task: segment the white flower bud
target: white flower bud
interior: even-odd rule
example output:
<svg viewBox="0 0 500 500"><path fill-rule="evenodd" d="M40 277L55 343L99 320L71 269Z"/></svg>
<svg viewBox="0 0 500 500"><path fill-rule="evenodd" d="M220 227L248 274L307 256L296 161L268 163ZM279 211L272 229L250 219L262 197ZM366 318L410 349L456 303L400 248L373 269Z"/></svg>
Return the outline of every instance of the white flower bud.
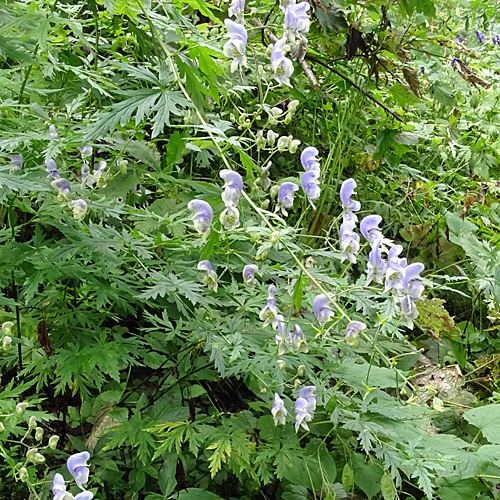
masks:
<svg viewBox="0 0 500 500"><path fill-rule="evenodd" d="M52 435L49 439L48 443L48 447L53 450L56 449L60 437L56 435Z"/></svg>
<svg viewBox="0 0 500 500"><path fill-rule="evenodd" d="M281 136L278 140L277 146L279 151L283 152L289 149L290 143L292 140L292 136Z"/></svg>
<svg viewBox="0 0 500 500"><path fill-rule="evenodd" d="M286 366L286 362L285 361L280 359L281 360L277 360L277 364L279 368L280 372L281 371L285 370Z"/></svg>
<svg viewBox="0 0 500 500"><path fill-rule="evenodd" d="M1 328L3 333L7 335L10 335L11 333L11 329L13 326L14 325L13 322L9 321L3 323Z"/></svg>
<svg viewBox="0 0 500 500"><path fill-rule="evenodd" d="M40 453L36 453L33 458L33 463L36 464L41 464L45 462L46 460L44 456Z"/></svg>
<svg viewBox="0 0 500 500"><path fill-rule="evenodd" d="M24 412L28 407L29 406L28 403L24 402L20 403L19 402L16 406L15 413L18 415L22 415Z"/></svg>
<svg viewBox="0 0 500 500"><path fill-rule="evenodd" d="M36 441L40 441L43 439L44 429L40 427L37 427L35 431L35 439Z"/></svg>
<svg viewBox="0 0 500 500"><path fill-rule="evenodd" d="M264 136L263 130L259 130L256 137L256 144L258 149L263 149L266 147L267 143L266 139Z"/></svg>
<svg viewBox="0 0 500 500"><path fill-rule="evenodd" d="M283 110L281 108L277 107L273 107L270 112L273 117L277 117L283 114Z"/></svg>
<svg viewBox="0 0 500 500"><path fill-rule="evenodd" d="M38 453L38 449L36 448L32 448L27 451L26 456L27 460L33 462L36 454Z"/></svg>
<svg viewBox="0 0 500 500"><path fill-rule="evenodd" d="M266 393L267 391L268 390L264 387L260 389L260 393Z"/></svg>
<svg viewBox="0 0 500 500"><path fill-rule="evenodd" d="M37 425L36 417L35 416L31 416L28 423L28 429L31 430L35 429Z"/></svg>
<svg viewBox="0 0 500 500"><path fill-rule="evenodd" d="M273 146L276 140L279 136L280 135L271 130L268 130L267 135L267 141L270 146Z"/></svg>
<svg viewBox="0 0 500 500"><path fill-rule="evenodd" d="M292 140L290 143L289 148L289 152L293 154L296 152L301 142L300 140Z"/></svg>
<svg viewBox="0 0 500 500"><path fill-rule="evenodd" d="M261 77L265 75L265 71L262 65L258 65L257 72L260 77L261 75Z"/></svg>
<svg viewBox="0 0 500 500"><path fill-rule="evenodd" d="M123 160L119 163L119 167L120 173L124 174L127 173L128 161L129 160Z"/></svg>
<svg viewBox="0 0 500 500"><path fill-rule="evenodd" d="M297 100L293 100L288 103L288 110L290 113L294 113L299 105L299 101Z"/></svg>
<svg viewBox="0 0 500 500"><path fill-rule="evenodd" d="M28 473L27 469L25 467L21 467L21 468L19 471L19 477L22 482L26 482L27 481L29 476Z"/></svg>
<svg viewBox="0 0 500 500"><path fill-rule="evenodd" d="M297 378L294 382L294 389L297 390L298 390L301 384L301 381Z"/></svg>
<svg viewBox="0 0 500 500"><path fill-rule="evenodd" d="M12 338L9 336L7 335L3 337L2 342L2 349L6 351L7 351L10 349L12 341Z"/></svg>

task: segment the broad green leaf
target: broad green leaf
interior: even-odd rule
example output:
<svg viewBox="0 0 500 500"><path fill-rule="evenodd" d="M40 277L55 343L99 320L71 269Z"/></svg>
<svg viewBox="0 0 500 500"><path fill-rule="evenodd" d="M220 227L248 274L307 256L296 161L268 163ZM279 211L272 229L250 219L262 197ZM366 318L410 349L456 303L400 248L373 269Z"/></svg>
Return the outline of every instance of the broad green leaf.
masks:
<svg viewBox="0 0 500 500"><path fill-rule="evenodd" d="M470 423L480 429L484 437L492 444L500 444L500 404L492 404L465 411L464 414L464 418Z"/></svg>

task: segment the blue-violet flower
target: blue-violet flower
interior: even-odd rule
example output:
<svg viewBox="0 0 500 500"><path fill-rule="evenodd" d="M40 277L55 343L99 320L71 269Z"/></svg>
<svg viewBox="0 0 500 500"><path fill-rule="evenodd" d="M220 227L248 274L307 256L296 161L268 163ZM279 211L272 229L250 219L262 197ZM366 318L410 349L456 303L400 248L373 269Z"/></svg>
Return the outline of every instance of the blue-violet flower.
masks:
<svg viewBox="0 0 500 500"><path fill-rule="evenodd" d="M244 267L243 272L243 280L245 284L246 285L250 287L254 286L256 281L255 278L255 274L258 269L258 266L253 264L249 264Z"/></svg>
<svg viewBox="0 0 500 500"><path fill-rule="evenodd" d="M282 424L284 425L286 421L287 411L284 405L284 402L276 392L273 406L271 411L275 425Z"/></svg>
<svg viewBox="0 0 500 500"><path fill-rule="evenodd" d="M197 268L199 270L205 270L205 275L203 279L203 283L207 286L209 290L214 290L212 291L217 292L218 284L217 279L217 275L213 268L209 260L203 260L198 263Z"/></svg>
<svg viewBox="0 0 500 500"><path fill-rule="evenodd" d="M246 51L247 39L247 32L244 26L229 19L224 21L228 31L229 39L224 45L223 52L226 57L233 58L231 65L231 72L235 71L239 68L247 65Z"/></svg>
<svg viewBox="0 0 500 500"><path fill-rule="evenodd" d="M315 297L313 301L313 311L316 317L320 324L320 325L324 325L334 313L330 308L330 299L324 294L320 294Z"/></svg>
<svg viewBox="0 0 500 500"><path fill-rule="evenodd" d="M288 216L287 208L292 208L294 199L294 193L300 189L295 183L291 182L285 182L280 185L277 196L278 198L278 203L275 211L280 210L284 216Z"/></svg>
<svg viewBox="0 0 500 500"><path fill-rule="evenodd" d="M270 60L275 79L280 85L284 84L291 87L289 78L293 73L294 69L292 61L285 56L285 47L286 39L282 38L276 41L272 49Z"/></svg>
<svg viewBox="0 0 500 500"><path fill-rule="evenodd" d="M204 235L202 236L207 237L210 232L210 227L212 222L213 216L213 212L212 208L209 203L203 200L191 200L188 204L188 208L193 214L193 220L195 229L198 233Z"/></svg>

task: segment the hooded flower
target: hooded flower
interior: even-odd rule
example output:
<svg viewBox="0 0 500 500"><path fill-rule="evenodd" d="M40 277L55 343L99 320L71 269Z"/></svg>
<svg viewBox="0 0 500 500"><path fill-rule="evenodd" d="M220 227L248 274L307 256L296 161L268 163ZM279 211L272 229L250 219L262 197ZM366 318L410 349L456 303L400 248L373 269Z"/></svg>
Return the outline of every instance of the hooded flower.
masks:
<svg viewBox="0 0 500 500"><path fill-rule="evenodd" d="M281 355L289 350L291 343L291 336L290 332L288 332L286 323L283 316L279 314L275 317L278 323L277 332L275 336L275 342L278 347L278 354Z"/></svg>
<svg viewBox="0 0 500 500"><path fill-rule="evenodd" d="M476 31L476 35L478 39L479 43L484 43L485 41L485 37L483 33L479 31Z"/></svg>
<svg viewBox="0 0 500 500"><path fill-rule="evenodd" d="M228 10L228 13L229 17L233 17L235 18L237 22L241 22L243 20L243 16L245 5L245 0L232 0L231 4Z"/></svg>
<svg viewBox="0 0 500 500"><path fill-rule="evenodd" d="M82 146L77 148L80 152L82 157L82 159L84 159L91 156L92 154L92 146Z"/></svg>
<svg viewBox="0 0 500 500"><path fill-rule="evenodd" d="M221 214L219 218L221 223L226 229L231 230L239 226L240 225L239 214L239 210L229 204Z"/></svg>
<svg viewBox="0 0 500 500"><path fill-rule="evenodd" d="M360 202L352 199L352 195L355 194L355 190L357 186L356 181L351 178L344 181L341 186L340 192L340 196L341 202L345 212L349 212L350 218L353 218L356 222L357 216L353 212L359 211L361 207Z"/></svg>
<svg viewBox="0 0 500 500"><path fill-rule="evenodd" d="M366 329L366 325L362 322L358 321L352 321L347 325L345 334L346 342L350 345L356 344L359 332L360 332Z"/></svg>
<svg viewBox="0 0 500 500"><path fill-rule="evenodd" d="M316 170L311 170L305 172L302 176L301 181L302 187L312 206L315 208L313 201L319 198L321 193L321 190L319 186L319 181L320 173Z"/></svg>
<svg viewBox="0 0 500 500"><path fill-rule="evenodd" d="M89 165L85 160L82 164L81 168L81 172L82 188L86 181L85 180L90 174L90 167Z"/></svg>
<svg viewBox="0 0 500 500"><path fill-rule="evenodd" d="M240 174L234 171L226 169L222 169L219 174L221 178L225 181L224 190L221 197L226 207L230 206L235 207L237 206L240 198L243 187L243 180Z"/></svg>
<svg viewBox="0 0 500 500"><path fill-rule="evenodd" d="M246 286L253 287L255 284L255 274L258 269L258 266L253 264L249 264L244 267L243 272L243 280Z"/></svg>
<svg viewBox="0 0 500 500"><path fill-rule="evenodd" d="M79 199L70 202L70 205L73 210L73 215L76 220L79 221L83 220L87 211L87 204L83 199Z"/></svg>
<svg viewBox="0 0 500 500"><path fill-rule="evenodd" d="M320 171L320 165L317 157L320 152L314 147L306 147L302 152L300 157L301 163L305 171L309 171L313 170Z"/></svg>
<svg viewBox="0 0 500 500"><path fill-rule="evenodd" d="M294 353L299 351L306 353L308 352L307 343L306 345L307 338L298 324L295 324L293 330L292 344Z"/></svg>
<svg viewBox="0 0 500 500"><path fill-rule="evenodd" d="M413 329L414 325L414 321L418 316L418 310L414 302L408 294L401 300L401 316L405 323L408 328Z"/></svg>
<svg viewBox="0 0 500 500"><path fill-rule="evenodd" d="M51 182L51 186L57 189L58 191L58 198L62 200L63 201L69 201L71 188L69 182L64 178L58 178Z"/></svg>
<svg viewBox="0 0 500 500"><path fill-rule="evenodd" d="M418 310L415 304L420 299L424 289L423 284L418 281L420 273L424 270L424 265L421 263L414 263L405 267L404 271L403 288L405 294L401 301L401 315L407 326L411 329L413 329L414 321L418 316Z"/></svg>
<svg viewBox="0 0 500 500"><path fill-rule="evenodd" d="M286 38L280 38L273 46L270 60L272 69L274 73L274 77L280 85L284 84L291 87L289 78L292 74L294 70L292 61L285 56L284 47L285 49Z"/></svg>
<svg viewBox="0 0 500 500"><path fill-rule="evenodd" d="M399 259L399 255L404 248L400 245L395 245L389 250L385 282L385 291L394 290L399 293L403 290L404 286L406 259Z"/></svg>
<svg viewBox="0 0 500 500"><path fill-rule="evenodd" d="M292 208L294 199L294 193L300 189L295 183L291 182L285 182L280 185L278 192L278 203L275 211L280 210L284 216L288 216L287 208Z"/></svg>
<svg viewBox="0 0 500 500"><path fill-rule="evenodd" d="M95 181L97 188L105 188L107 184L109 177L109 173L105 170L107 166L107 162L103 160L99 161L97 170L95 170L92 176L92 185Z"/></svg>
<svg viewBox="0 0 500 500"><path fill-rule="evenodd" d="M212 222L213 216L213 211L209 203L205 201L196 199L192 200L188 203L188 208L193 214L193 220L195 229L198 233L204 235L202 236L207 237L210 232L210 227Z"/></svg>
<svg viewBox="0 0 500 500"><path fill-rule="evenodd" d="M14 154L12 155L11 156L11 171L21 170L23 165L23 158L21 154Z"/></svg>
<svg viewBox="0 0 500 500"><path fill-rule="evenodd" d="M313 303L313 311L317 319L322 326L329 320L330 316L334 315L333 311L330 308L330 299L324 294L320 294L315 297Z"/></svg>
<svg viewBox="0 0 500 500"><path fill-rule="evenodd" d="M378 227L378 226L382 221L382 217L379 215L369 215L362 219L360 225L360 229L361 233L365 238L368 242L369 241L372 245L374 241L384 238L382 234Z"/></svg>
<svg viewBox="0 0 500 500"><path fill-rule="evenodd" d="M213 268L211 264L208 260L203 260L198 263L197 268L199 270L203 270L206 272L202 282L207 286L209 290L214 290L212 291L217 292L218 284L217 279L217 275Z"/></svg>
<svg viewBox="0 0 500 500"><path fill-rule="evenodd" d="M224 45L223 52L226 57L233 58L231 66L231 72L235 71L239 68L247 65L246 51L247 39L247 32L244 26L229 19L224 21L228 31L229 39Z"/></svg>
<svg viewBox="0 0 500 500"><path fill-rule="evenodd" d="M57 473L54 476L53 481L52 490L53 496L54 494L53 500L63 500L67 494L64 477L61 474Z"/></svg>
<svg viewBox="0 0 500 500"><path fill-rule="evenodd" d="M356 255L359 251L359 243L360 239L358 234L354 233L355 221L353 220L348 220L343 222L340 228L340 240L341 258L341 262L347 259L352 263L356 263Z"/></svg>
<svg viewBox="0 0 500 500"><path fill-rule="evenodd" d="M295 408L296 420L295 427L296 433L301 425L305 430L309 431L309 428L306 422L310 422L314 416L314 412L316 407L316 399L313 393L317 388L314 386L308 386L300 390L298 399L296 401Z"/></svg>
<svg viewBox="0 0 500 500"><path fill-rule="evenodd" d="M284 28L291 42L295 41L295 37L304 38L302 34L309 32L310 20L307 13L310 7L309 2L304 1L297 4L294 2L290 2L285 9L284 22Z"/></svg>
<svg viewBox="0 0 500 500"><path fill-rule="evenodd" d="M279 314L276 304L276 300L275 296L277 291L276 287L274 285L270 285L268 289L267 305L263 308L259 314L260 321L264 321L264 327L270 324L275 330L278 326L278 319L277 317Z"/></svg>
<svg viewBox="0 0 500 500"><path fill-rule="evenodd" d="M49 136L52 141L52 139L56 139L58 138L58 134L56 130L56 128L54 124L51 124L49 127Z"/></svg>
<svg viewBox="0 0 500 500"><path fill-rule="evenodd" d="M381 254L380 247L382 239L381 241L380 239L373 242L369 255L369 259L367 265L367 279L366 286L374 279L377 283L382 283L384 278L386 266Z"/></svg>
<svg viewBox="0 0 500 500"><path fill-rule="evenodd" d="M45 161L46 169L48 173L47 178L51 177L54 179L59 179L60 177L55 161L53 159L49 159Z"/></svg>
<svg viewBox="0 0 500 500"><path fill-rule="evenodd" d="M284 402L276 392L273 406L271 410L272 415L274 420L275 426L279 424L277 423L284 425L286 421L287 411L284 405Z"/></svg>
<svg viewBox="0 0 500 500"><path fill-rule="evenodd" d="M89 469L86 462L90 459L90 454L86 451L80 453L74 454L69 457L67 461L67 467L70 473L74 478L78 486L83 490L82 485L88 482Z"/></svg>

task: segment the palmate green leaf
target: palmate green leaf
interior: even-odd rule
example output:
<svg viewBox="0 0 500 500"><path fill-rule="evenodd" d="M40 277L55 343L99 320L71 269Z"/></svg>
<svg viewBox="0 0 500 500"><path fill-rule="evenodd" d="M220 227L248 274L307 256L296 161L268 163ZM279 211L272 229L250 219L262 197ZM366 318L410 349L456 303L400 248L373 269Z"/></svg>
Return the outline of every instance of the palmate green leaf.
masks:
<svg viewBox="0 0 500 500"><path fill-rule="evenodd" d="M464 418L470 423L480 429L484 437L492 444L500 444L500 404L494 404L476 408L464 412Z"/></svg>

